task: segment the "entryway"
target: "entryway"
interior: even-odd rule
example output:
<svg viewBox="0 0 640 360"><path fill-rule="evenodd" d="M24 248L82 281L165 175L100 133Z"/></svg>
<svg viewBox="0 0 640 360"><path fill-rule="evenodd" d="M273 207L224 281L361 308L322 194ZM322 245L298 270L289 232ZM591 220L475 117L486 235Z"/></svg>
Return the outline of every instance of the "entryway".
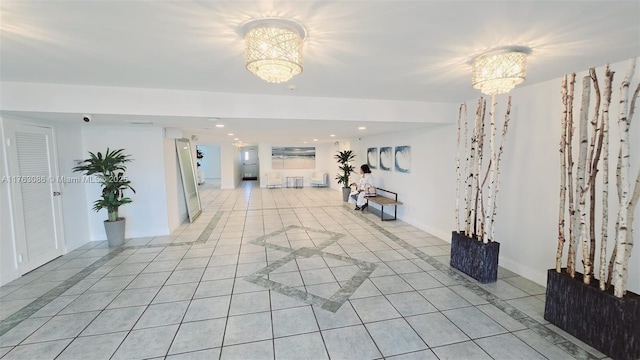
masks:
<svg viewBox="0 0 640 360"><path fill-rule="evenodd" d="M259 172L259 167L258 148L254 146L254 147L242 147L243 180L257 180Z"/></svg>

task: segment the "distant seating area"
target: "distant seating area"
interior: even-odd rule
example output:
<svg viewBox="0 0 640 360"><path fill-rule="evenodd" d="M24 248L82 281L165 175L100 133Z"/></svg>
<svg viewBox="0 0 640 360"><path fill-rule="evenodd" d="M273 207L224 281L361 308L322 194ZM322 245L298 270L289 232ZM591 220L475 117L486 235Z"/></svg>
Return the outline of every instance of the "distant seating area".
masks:
<svg viewBox="0 0 640 360"><path fill-rule="evenodd" d="M311 176L311 178L310 183L312 187L325 187L329 185L328 180L328 173L326 172L313 172Z"/></svg>

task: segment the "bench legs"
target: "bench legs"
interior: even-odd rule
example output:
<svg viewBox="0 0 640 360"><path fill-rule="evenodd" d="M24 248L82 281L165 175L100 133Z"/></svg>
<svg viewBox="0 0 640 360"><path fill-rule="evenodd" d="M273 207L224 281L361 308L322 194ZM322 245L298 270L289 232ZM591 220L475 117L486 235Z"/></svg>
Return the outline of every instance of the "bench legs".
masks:
<svg viewBox="0 0 640 360"><path fill-rule="evenodd" d="M385 219L384 216L384 205L380 204L379 204L381 207L381 221L393 221L397 219L397 205L391 205L394 206L394 217ZM367 207L368 209L369 202L368 198L367 201Z"/></svg>
<svg viewBox="0 0 640 360"><path fill-rule="evenodd" d="M397 205L393 205L394 207L394 216L393 218L389 218L385 219L384 216L384 205L381 205L381 221L395 221L397 218Z"/></svg>

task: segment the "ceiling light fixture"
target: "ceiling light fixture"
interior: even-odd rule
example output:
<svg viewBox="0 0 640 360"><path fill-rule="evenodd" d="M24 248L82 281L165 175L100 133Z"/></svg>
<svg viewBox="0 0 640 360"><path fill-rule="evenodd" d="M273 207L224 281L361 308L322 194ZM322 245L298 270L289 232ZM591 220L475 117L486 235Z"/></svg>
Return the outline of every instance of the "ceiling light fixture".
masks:
<svg viewBox="0 0 640 360"><path fill-rule="evenodd" d="M335 134L331 134L330 137L335 137L336 135Z"/></svg>
<svg viewBox="0 0 640 360"><path fill-rule="evenodd" d="M524 82L526 75L526 64L527 56L531 51L529 47L515 46L510 46L495 49L477 56L471 60L472 68L472 87L479 90L483 93L488 95L501 94L509 92L516 86Z"/></svg>
<svg viewBox="0 0 640 360"><path fill-rule="evenodd" d="M216 124L215 126L219 128L223 128L224 126L224 124Z"/></svg>
<svg viewBox="0 0 640 360"><path fill-rule="evenodd" d="M246 69L267 82L276 83L286 82L303 71L302 44L306 36L306 31L304 27L295 21L279 18L263 18L251 20L243 24L241 28L244 35Z"/></svg>
<svg viewBox="0 0 640 360"><path fill-rule="evenodd" d="M358 127L358 130L364 130L367 128L365 126L362 126Z"/></svg>

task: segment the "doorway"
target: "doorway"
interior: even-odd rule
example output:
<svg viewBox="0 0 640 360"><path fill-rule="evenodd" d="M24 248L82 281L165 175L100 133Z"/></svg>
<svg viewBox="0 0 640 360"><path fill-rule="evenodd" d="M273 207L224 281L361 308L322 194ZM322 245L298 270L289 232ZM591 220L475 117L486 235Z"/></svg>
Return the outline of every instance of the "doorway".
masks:
<svg viewBox="0 0 640 360"><path fill-rule="evenodd" d="M198 161L200 165L198 169L204 179L202 182L206 184L208 188L214 188L221 189L221 165L220 144L210 144L206 143L204 144L198 144L196 147L200 152L202 156Z"/></svg>
<svg viewBox="0 0 640 360"><path fill-rule="evenodd" d="M259 167L258 148L254 146L250 147L243 147L241 151L243 168L242 171L243 176L242 180L257 180L259 172Z"/></svg>
<svg viewBox="0 0 640 360"><path fill-rule="evenodd" d="M19 272L23 274L40 266L64 253L64 244L62 228L61 196L60 179L57 170L53 129L47 126L6 121L7 153L9 161L9 180L13 197L13 219L15 227L16 245L16 254Z"/></svg>

